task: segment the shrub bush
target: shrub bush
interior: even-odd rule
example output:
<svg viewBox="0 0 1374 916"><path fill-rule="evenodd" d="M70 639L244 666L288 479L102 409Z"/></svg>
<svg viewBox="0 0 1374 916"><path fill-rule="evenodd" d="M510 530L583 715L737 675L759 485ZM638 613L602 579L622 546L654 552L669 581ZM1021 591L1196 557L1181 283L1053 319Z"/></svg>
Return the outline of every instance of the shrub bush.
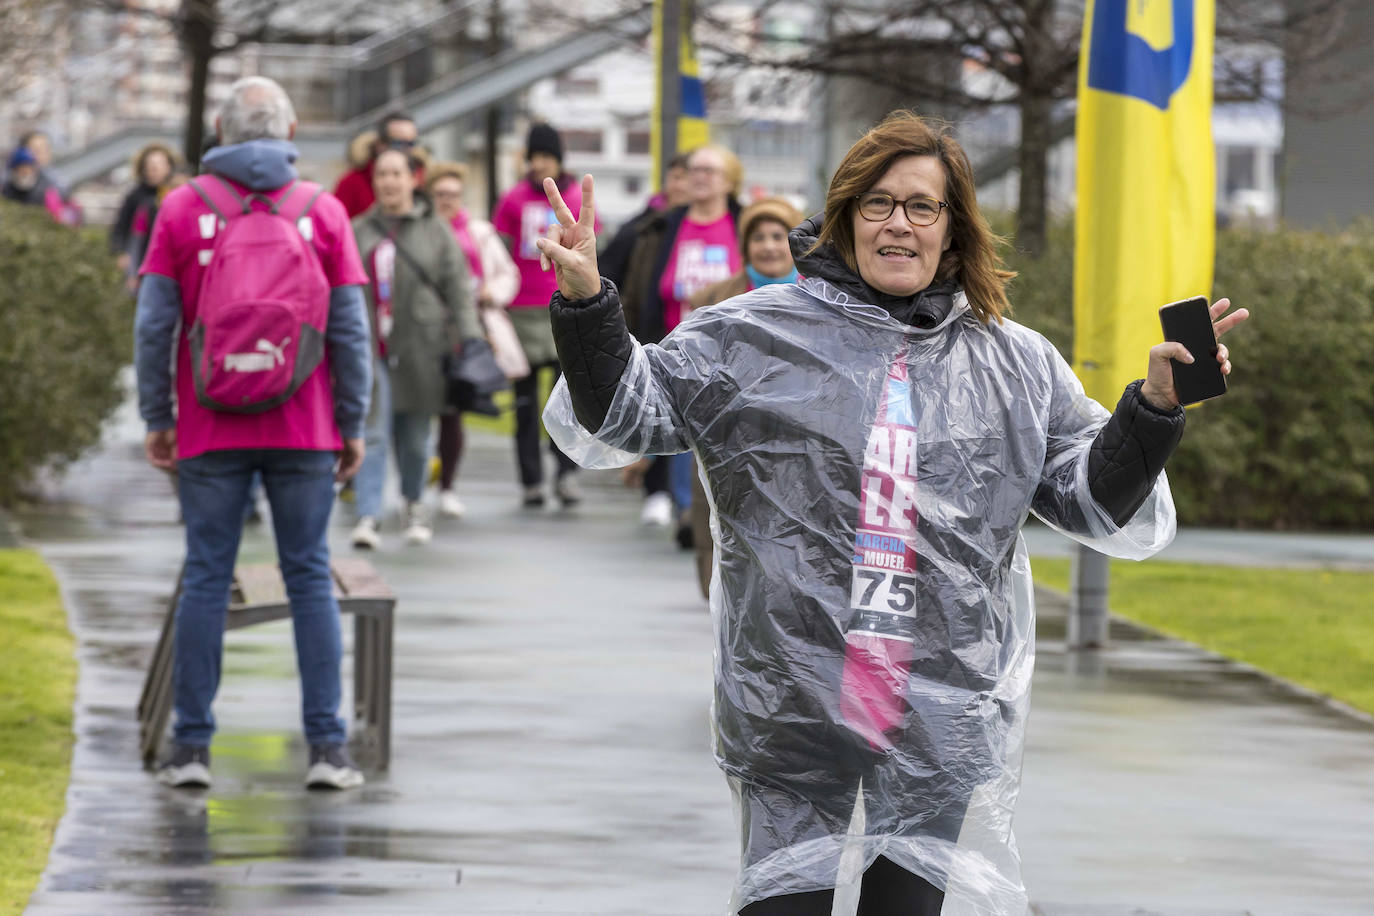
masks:
<svg viewBox="0 0 1374 916"><path fill-rule="evenodd" d="M69 463L98 441L102 422L123 398L116 374L131 358L133 303L123 289L120 273L108 253L103 236L95 230L77 231L56 224L44 209L1 202L0 211L0 341L0 504L11 503L39 467Z"/></svg>
<svg viewBox="0 0 1374 916"><path fill-rule="evenodd" d="M1214 292L1252 310L1252 319L1225 339L1236 355L1229 394L1189 411L1187 433L1168 470L1182 524L1281 529L1374 529L1374 263L1374 225L1363 224L1342 232L1225 230L1218 233ZM1021 274L1012 284L1013 317L1043 332L1072 360L1072 226L1063 223L1053 229L1048 255L1034 262L1015 252L1008 260Z"/></svg>

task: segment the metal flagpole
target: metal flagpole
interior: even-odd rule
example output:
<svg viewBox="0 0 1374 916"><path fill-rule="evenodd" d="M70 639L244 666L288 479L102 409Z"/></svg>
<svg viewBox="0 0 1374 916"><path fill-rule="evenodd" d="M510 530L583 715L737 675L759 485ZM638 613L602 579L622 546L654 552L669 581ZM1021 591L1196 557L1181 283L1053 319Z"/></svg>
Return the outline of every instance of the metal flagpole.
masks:
<svg viewBox="0 0 1374 916"><path fill-rule="evenodd" d="M1109 560L1107 556L1086 546L1079 545L1072 560L1073 588L1067 634L1068 647L1076 649L1099 649L1108 647L1109 637L1108 603L1109 581Z"/></svg>

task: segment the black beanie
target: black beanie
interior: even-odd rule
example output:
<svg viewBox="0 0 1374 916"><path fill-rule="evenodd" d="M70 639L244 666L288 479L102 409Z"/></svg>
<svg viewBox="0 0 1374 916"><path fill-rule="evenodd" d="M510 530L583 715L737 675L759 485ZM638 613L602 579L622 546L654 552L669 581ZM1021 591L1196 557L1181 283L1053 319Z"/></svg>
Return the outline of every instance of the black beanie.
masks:
<svg viewBox="0 0 1374 916"><path fill-rule="evenodd" d="M563 151L562 142L557 130L547 123L537 123L532 125L529 131L526 147L526 156L530 157L537 153L546 153L555 157L561 164L563 160Z"/></svg>

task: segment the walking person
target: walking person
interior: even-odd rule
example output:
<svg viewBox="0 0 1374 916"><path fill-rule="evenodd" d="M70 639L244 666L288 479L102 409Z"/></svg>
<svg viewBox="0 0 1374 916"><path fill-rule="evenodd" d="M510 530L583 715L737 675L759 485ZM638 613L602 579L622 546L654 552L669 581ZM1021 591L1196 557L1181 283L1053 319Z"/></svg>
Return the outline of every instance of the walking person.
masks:
<svg viewBox="0 0 1374 916"><path fill-rule="evenodd" d="M467 267L449 226L435 217L428 199L416 194L418 162L401 149L384 150L372 164L376 203L353 221L353 230L370 281L365 288L374 341L374 391L367 429L368 453L355 485L355 503L359 518L351 536L354 547L369 549L379 547L386 467L386 439L392 440L405 508L403 537L412 545L426 544L432 539L432 526L422 504L432 422L446 410L446 385L442 367L445 354L459 350L462 340L483 337L473 306Z"/></svg>
<svg viewBox="0 0 1374 916"><path fill-rule="evenodd" d="M136 155L134 161L135 186L126 194L110 230L109 241L111 253L115 255L119 266L128 278L131 293L136 290L138 273L145 255L158 208L170 185L178 160L176 152L162 142L154 142L144 146Z"/></svg>
<svg viewBox="0 0 1374 916"><path fill-rule="evenodd" d="M215 729L212 705L220 680L225 618L251 480L260 473L270 506L278 558L292 612L305 735L311 751L305 782L312 787L345 788L361 785L364 777L347 752L345 723L339 715L342 642L326 535L335 482L353 476L364 458L362 431L371 383L366 313L360 284L366 283L344 208L333 196L296 177L295 111L279 84L254 76L234 83L215 125L220 144L204 158L205 174L168 194L159 213L141 272L135 331L140 414L147 425L145 452L153 466L175 472L186 537L186 560L175 621L174 746L157 771L159 780L171 786L204 787L210 785L210 746Z"/></svg>
<svg viewBox="0 0 1374 916"><path fill-rule="evenodd" d="M555 285L552 276L540 269L540 255L536 244L554 219L542 189L544 179L552 179L567 196L564 201L576 212L580 209L580 191L574 178L563 170L563 145L559 133L549 124L535 123L529 130L525 152L529 168L524 177L499 200L491 221L510 252L520 274L520 285L508 309L531 369L529 376L514 382L515 414L515 449L523 506L536 509L545 505L543 460L541 456L540 377L547 369L555 382L561 373L548 320L548 304ZM582 499L575 472L577 466L550 439L549 450L556 464L554 493L565 508L575 505Z"/></svg>
<svg viewBox="0 0 1374 916"><path fill-rule="evenodd" d="M490 311L503 311L513 298L519 286L519 272L492 224L472 216L462 204L467 171L461 163L441 162L427 169L426 189L439 219L448 223L464 256L474 301L485 326ZM440 418L438 449L440 463L439 480L439 513L456 519L466 511L454 488L464 442L461 412L450 408Z"/></svg>
<svg viewBox="0 0 1374 916"><path fill-rule="evenodd" d="M659 214L687 205L690 199L688 188L688 173L687 169L689 154L680 152L669 161L664 171L663 189L651 196L643 210L626 220L598 255L598 261L605 277L619 286L623 285L628 264L641 234Z"/></svg>
<svg viewBox="0 0 1374 916"><path fill-rule="evenodd" d="M56 222L69 226L80 226L84 220L83 208L71 198L68 190L52 170L53 151L51 137L42 130L29 130L21 136L10 162L12 177L17 162L23 162L27 157L35 167L31 177L20 176L12 183L7 180L3 193L4 197L26 203L44 206Z"/></svg>
<svg viewBox="0 0 1374 916"><path fill-rule="evenodd" d="M803 215L783 198L765 198L750 205L742 211L739 221L739 244L745 267L729 278L700 291L690 299L691 312L763 287L780 284L795 284L799 279L788 241L789 232L803 221ZM703 597L708 597L714 554L710 528L710 509L693 454L689 452L673 456L670 460L690 464L690 493L686 500L675 490L674 500L679 510L679 543L694 550L699 584Z"/></svg>
<svg viewBox="0 0 1374 916"><path fill-rule="evenodd" d="M362 214L372 207L375 200L373 171L377 157L386 149L395 149L410 154L416 153L419 142L418 128L412 116L403 111L390 111L382 117L370 141L370 150L361 163L355 163L351 169L342 175L336 185L334 193L343 204L350 219ZM359 138L350 143L348 151L350 159L357 154L355 147ZM422 169L419 178L423 179Z"/></svg>
<svg viewBox="0 0 1374 916"><path fill-rule="evenodd" d="M726 280L742 268L736 229L741 209L736 196L744 178L738 158L726 148L712 144L691 152L686 163L686 204L663 212L643 223L625 271L622 299L630 332L642 343L656 343L672 330L690 309L689 299L705 287ZM681 468L673 476L671 459L652 457L642 478L645 492L640 521L647 525L671 526L675 515L671 484L675 475L681 481Z"/></svg>
<svg viewBox="0 0 1374 916"><path fill-rule="evenodd" d="M1190 355L1178 343L1160 343L1142 355L1147 377L1129 384L1112 414L1088 398L1068 365L1044 337L1003 317L1009 306L996 240L978 209L969 159L952 136L905 112L893 114L853 145L832 177L824 209L790 234L800 283L769 285L692 314L658 345L639 345L621 321L618 294L597 277L591 178L584 179L585 208L578 223L548 187L560 224L540 246L559 277L550 315L567 374L544 414L552 434L585 466L621 466L642 454L694 450L704 470L717 525L711 600L716 632L715 752L738 802L743 856L732 908L744 915L932 916L940 912L947 892L969 912L1021 914L1028 907L1011 830L1034 655L1033 590L1021 526L1030 512L1085 543L1114 556L1144 558L1172 540L1176 521L1163 466L1183 434L1184 414L1173 386L1170 360L1214 359L1229 373L1228 349ZM1249 317L1222 298L1210 310L1218 335Z"/></svg>
<svg viewBox="0 0 1374 916"><path fill-rule="evenodd" d="M80 207L66 197L61 188L40 163L39 159L29 147L20 143L8 158L4 184L0 189L0 196L18 203L44 207L55 221L64 225L76 226L82 223L82 213Z"/></svg>

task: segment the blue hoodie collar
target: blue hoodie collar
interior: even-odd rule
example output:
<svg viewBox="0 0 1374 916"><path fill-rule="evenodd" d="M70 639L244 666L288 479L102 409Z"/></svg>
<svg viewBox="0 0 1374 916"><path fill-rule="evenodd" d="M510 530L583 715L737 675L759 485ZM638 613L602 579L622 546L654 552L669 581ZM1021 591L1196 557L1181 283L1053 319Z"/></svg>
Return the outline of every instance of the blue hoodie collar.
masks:
<svg viewBox="0 0 1374 916"><path fill-rule="evenodd" d="M299 156L297 148L287 140L257 139L237 144L217 147L206 154L203 160L204 169L229 179L254 191L273 190L284 186L299 176L293 164Z"/></svg>

